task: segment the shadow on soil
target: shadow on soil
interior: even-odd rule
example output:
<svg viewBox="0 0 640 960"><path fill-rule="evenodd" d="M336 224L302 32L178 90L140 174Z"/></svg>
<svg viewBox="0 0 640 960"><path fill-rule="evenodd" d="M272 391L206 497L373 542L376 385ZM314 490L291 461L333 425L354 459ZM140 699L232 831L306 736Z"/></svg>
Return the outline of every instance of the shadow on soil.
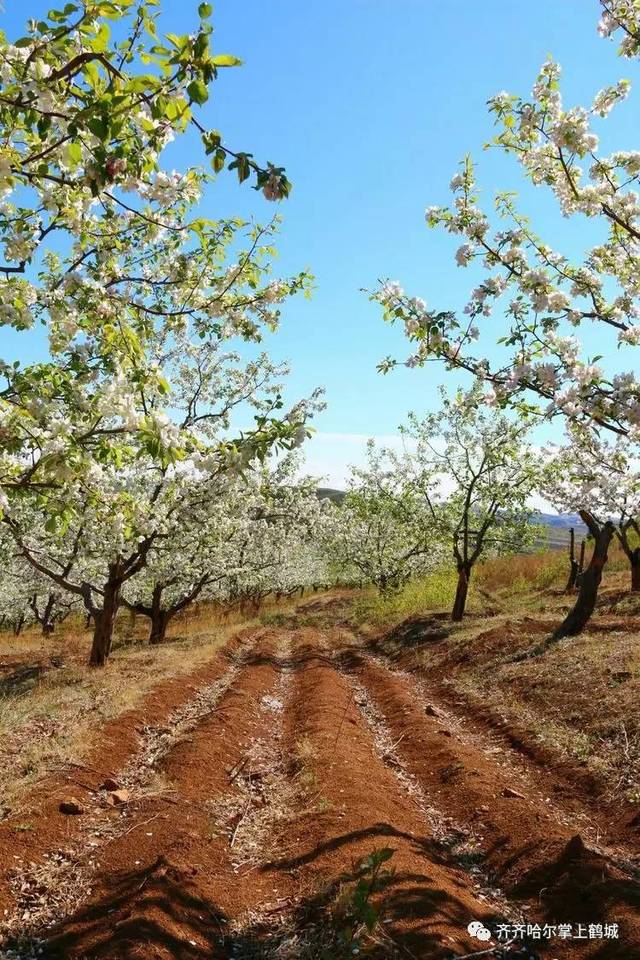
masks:
<svg viewBox="0 0 640 960"><path fill-rule="evenodd" d="M363 874L356 868L325 884L319 893L290 905L286 913L263 914L239 934L229 930L229 919L197 886L187 872L161 858L148 868L114 877L110 894L90 904L54 929L41 956L46 960L170 960L273 960L284 957L300 960L340 960L348 955L336 945L346 917L342 893ZM463 932L468 922L467 912L460 902L432 884L426 875L395 874L376 898L376 910L385 921L366 955L371 960L404 956L448 960L454 956L450 948L443 946L435 924L445 916ZM398 832L381 824L367 832L374 836L394 836ZM324 845L296 862L298 866L307 863L330 845ZM360 838L352 834L336 839L336 845ZM284 870L293 868L294 861L282 861L277 865Z"/></svg>

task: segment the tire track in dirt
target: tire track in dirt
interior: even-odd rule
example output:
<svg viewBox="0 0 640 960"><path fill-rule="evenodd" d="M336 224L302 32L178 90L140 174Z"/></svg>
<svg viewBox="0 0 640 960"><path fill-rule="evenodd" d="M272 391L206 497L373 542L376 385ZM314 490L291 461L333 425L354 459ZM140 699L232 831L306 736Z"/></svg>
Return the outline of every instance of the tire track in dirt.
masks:
<svg viewBox="0 0 640 960"><path fill-rule="evenodd" d="M300 740L305 743L309 769L313 772L316 807L300 817L296 826L297 854L273 864L282 871L291 871L300 886L317 892L307 903L309 919L316 922L318 931L333 926L330 905L334 897L358 876L355 865L377 848L394 847L395 878L379 902L381 922L378 946L370 956L449 957L475 945L465 931L470 920L496 918L496 911L476 894L468 875L446 860L434 839L426 817L406 788L377 754L373 733L354 700L352 687L323 649L316 631L300 631L298 645L299 668L295 675L291 709Z"/></svg>
<svg viewBox="0 0 640 960"><path fill-rule="evenodd" d="M91 806L99 796L100 785L125 767L129 760L138 754L141 733L147 728L161 725L170 713L190 702L201 687L214 683L221 677L238 651L258 633L255 629L239 632L223 650L216 652L208 662L194 671L163 682L147 694L137 707L104 724L96 746L82 765L74 765L74 773L67 770L51 776L31 792L22 808L14 816L0 821L0 921L14 909L15 903L10 878L19 863L39 862L45 854L55 857L75 842L75 838L84 831L84 818L63 816L59 810L59 803L72 793ZM17 830L15 817L19 814L21 822L28 821L29 830Z"/></svg>
<svg viewBox="0 0 640 960"><path fill-rule="evenodd" d="M37 955L41 946L36 937L37 933L70 914L90 895L98 856L108 844L129 835L140 820L139 812L147 796L162 793L162 784L156 781L167 759L185 737L215 712L220 700L236 682L257 638L250 636L238 643L234 643L217 665L215 680L210 674L208 682L196 687L194 695L184 701L159 723L146 725L140 729L137 751L116 776L117 781L130 792L130 801L117 811L106 803L106 794L95 793L96 798L87 815L77 819L78 826L74 837L65 848L46 853L37 860L24 861L17 856L8 880L14 900L12 908L6 908L0 926L0 937L16 944L5 951L7 957Z"/></svg>
<svg viewBox="0 0 640 960"><path fill-rule="evenodd" d="M640 956L640 889L637 872L620 851L611 852L585 845L575 831L575 815L564 812L551 799L539 794L534 784L483 750L473 738L468 739L448 713L433 706L426 697L424 687L411 675L390 669L382 660L350 651L345 658L386 725L404 769L414 777L439 810L464 826L482 854L482 869L488 871L529 918L543 922L621 923L621 941L562 944L562 956L628 958Z"/></svg>
<svg viewBox="0 0 640 960"><path fill-rule="evenodd" d="M465 931L471 918L490 923L515 918L524 903L541 916L547 904L534 904L548 875L548 851L565 849L572 833L533 799L501 796L510 774L442 714L425 714L423 690L410 675L390 670L386 663L355 652L345 631L304 627L291 630L264 630L248 643L241 663L224 662L217 699L200 691L172 713L173 735L161 718L144 732L138 760L148 758L150 772L161 771L165 784L154 792L141 763L128 762L121 771L136 798L109 836L95 848L86 848L83 863L93 889L79 889L84 906L49 931L42 960L317 960L323 947L334 948L337 932L350 923L350 903L360 861L380 847L394 847L395 878L376 900L381 920L366 956L448 959L480 947ZM551 882L572 885L574 899L585 902L584 893L611 896L616 909L628 877L604 872L603 863L572 844ZM598 960L635 960L636 932L621 944L599 944ZM495 897L473 861L479 856L506 886L513 906ZM566 942L543 954L565 960L597 955ZM527 848L516 858L517 842Z"/></svg>
<svg viewBox="0 0 640 960"><path fill-rule="evenodd" d="M51 932L45 947L46 958L203 958L254 955L255 927L264 925L264 919L287 903L293 891L286 877L264 875L253 869L250 884L246 881L247 869L260 865L260 853L252 845L266 839L264 827L276 829L280 817L289 818L279 793L283 771L267 767L279 753L286 686L274 637L264 636L246 659L240 676L222 695L215 711L206 717L172 749L162 765L168 791L166 796L149 797L139 805L134 823L128 833L115 838L102 852L95 875L93 895L85 906ZM238 799L242 803L249 792L251 810L238 810ZM274 804L274 794L278 794L276 815L262 809Z"/></svg>
<svg viewBox="0 0 640 960"><path fill-rule="evenodd" d="M473 945L465 931L470 918L489 919L495 913L475 895L466 873L446 863L419 808L376 752L372 732L355 704L349 683L317 646L317 634L304 629L290 634L294 649L289 657L285 638L263 638L247 659L239 678L222 693L216 711L204 718L162 761L170 792L140 802L132 826L98 852L91 899L80 911L54 929L45 946L44 958L99 958L103 960L200 960L216 958L300 960L319 956L319 947L330 944L345 909L345 893L358 875L356 863L378 847L393 846L396 875L381 904L383 922L371 957L447 957Z"/></svg>

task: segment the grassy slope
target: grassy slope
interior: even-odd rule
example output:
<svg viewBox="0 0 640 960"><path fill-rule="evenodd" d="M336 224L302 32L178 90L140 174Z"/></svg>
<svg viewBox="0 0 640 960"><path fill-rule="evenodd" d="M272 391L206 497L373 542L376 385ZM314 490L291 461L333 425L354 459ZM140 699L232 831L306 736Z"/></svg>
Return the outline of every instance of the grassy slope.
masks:
<svg viewBox="0 0 640 960"><path fill-rule="evenodd" d="M355 620L383 640L386 649L418 667L480 715L518 731L523 740L552 760L576 763L593 777L607 799L622 798L640 804L640 596L628 594L629 579L624 557L614 550L602 586L597 611L588 629L581 636L561 641L543 656L514 664L512 655L539 642L563 618L573 599L562 592L568 571L564 554L548 553L491 561L480 570L470 600L468 615L461 624L449 624L446 612L453 595L453 581L440 577L428 584L414 585L393 601L382 601L369 594L354 609ZM416 617L414 630L390 630L399 620Z"/></svg>
<svg viewBox="0 0 640 960"><path fill-rule="evenodd" d="M614 551L602 588L600 605L589 629L579 638L563 641L541 658L520 663L509 662L513 654L535 643L561 619L572 600L562 593L567 572L564 554L546 553L491 561L478 571L470 596L468 615L460 625L449 624L447 614L455 586L453 574L443 573L412 585L392 600L380 600L373 591L363 591L348 598L352 622L384 640L390 652L402 654L474 708L522 730L524 737L559 759L575 760L598 778L607 793L640 803L640 598L630 597L624 557ZM44 643L36 631L27 631L19 638L0 632L0 683L15 666L40 662L46 667L41 677L0 696L0 806L18 808L32 786L69 761L80 762L87 755L102 724L136 706L151 689L168 677L181 676L206 661L246 617L238 615L226 620L204 606L172 626L167 644L152 650L143 643L147 627L141 619L134 625L126 614L119 622L117 646L105 671L91 671L85 666L90 636L79 621L66 624ZM393 626L411 617L425 617L411 633L411 645L393 638ZM280 606L260 618L275 627L288 610ZM60 657L64 666L51 669L50 656Z"/></svg>
<svg viewBox="0 0 640 960"><path fill-rule="evenodd" d="M84 627L82 618L68 619L51 637L43 639L37 629L27 629L17 638L6 632L0 633L0 695L0 819L3 809L19 809L29 790L49 773L69 763L80 763L88 754L103 723L135 707L147 693L167 678L180 676L194 670L209 659L246 617L221 618L212 610L203 607L171 625L166 644L151 649L144 642L148 627L142 617L135 622L125 613L118 621L114 650L106 668L95 671L86 666L91 634ZM20 666L42 664L41 676L6 690L6 680ZM51 657L57 658L63 666L51 667Z"/></svg>

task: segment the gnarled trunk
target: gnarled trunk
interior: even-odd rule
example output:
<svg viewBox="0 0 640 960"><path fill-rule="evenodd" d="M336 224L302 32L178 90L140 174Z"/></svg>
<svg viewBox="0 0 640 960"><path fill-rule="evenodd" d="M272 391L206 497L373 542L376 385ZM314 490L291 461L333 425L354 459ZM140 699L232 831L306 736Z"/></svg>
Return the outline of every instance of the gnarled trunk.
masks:
<svg viewBox="0 0 640 960"><path fill-rule="evenodd" d="M565 588L565 592L570 592L575 588L579 572L579 564L575 557L575 533L574 528L570 528L570 542L569 555L570 569L567 583Z"/></svg>
<svg viewBox="0 0 640 960"><path fill-rule="evenodd" d="M602 578L603 569L608 559L608 549L615 530L614 526L609 520L601 527L594 518L581 512L581 515L587 524L594 539L594 547L591 559L587 567L581 575L578 596L574 606L563 622L552 635L552 641L579 634L590 620L596 605L598 591Z"/></svg>
<svg viewBox="0 0 640 960"><path fill-rule="evenodd" d="M92 667L104 666L109 656L111 650L115 621L119 603L121 584L121 578L115 575L112 567L110 571L111 575L105 586L102 609L93 609L92 614L94 622L94 631L89 663Z"/></svg>
<svg viewBox="0 0 640 960"><path fill-rule="evenodd" d="M458 577L455 597L451 615L452 622L458 622L462 620L464 615L466 604L471 571L471 567L464 565L458 565Z"/></svg>
<svg viewBox="0 0 640 960"><path fill-rule="evenodd" d="M155 645L165 642L166 637L166 632L171 616L169 611L159 611L151 616L151 628L149 638L150 644Z"/></svg>
<svg viewBox="0 0 640 960"><path fill-rule="evenodd" d="M631 551L629 558L631 570L631 592L640 592L640 546Z"/></svg>
<svg viewBox="0 0 640 960"><path fill-rule="evenodd" d="M151 629L149 639L150 644L155 645L162 643L166 638L166 629L174 611L162 609L162 596L165 584L156 584L153 590L150 614L151 622Z"/></svg>

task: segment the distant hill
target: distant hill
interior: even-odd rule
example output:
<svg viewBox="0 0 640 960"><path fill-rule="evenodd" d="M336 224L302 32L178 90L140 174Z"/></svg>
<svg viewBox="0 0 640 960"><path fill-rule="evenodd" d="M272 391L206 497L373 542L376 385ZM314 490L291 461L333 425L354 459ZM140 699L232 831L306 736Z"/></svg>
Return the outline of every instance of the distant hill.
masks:
<svg viewBox="0 0 640 960"><path fill-rule="evenodd" d="M533 515L533 522L545 528L545 534L535 546L562 547L569 544L569 530L574 527L577 544L588 534L587 529L577 514L551 514L540 512ZM328 487L319 487L317 491L319 499L330 499L333 503L342 504L346 495L346 491Z"/></svg>
<svg viewBox="0 0 640 960"><path fill-rule="evenodd" d="M332 488L318 487L317 492L319 499L328 499L335 503L341 504L344 500L346 495L345 491Z"/></svg>
<svg viewBox="0 0 640 960"><path fill-rule="evenodd" d="M538 513L534 518L537 523L556 528L564 528L568 529L574 527L578 533L578 529L586 532L586 528L578 514L562 514L558 515L542 513Z"/></svg>
<svg viewBox="0 0 640 960"><path fill-rule="evenodd" d="M533 517L534 522L545 528L545 536L535 546L548 546L552 548L560 548L569 544L571 527L575 530L576 546L588 535L588 529L577 514L548 514L540 512Z"/></svg>

